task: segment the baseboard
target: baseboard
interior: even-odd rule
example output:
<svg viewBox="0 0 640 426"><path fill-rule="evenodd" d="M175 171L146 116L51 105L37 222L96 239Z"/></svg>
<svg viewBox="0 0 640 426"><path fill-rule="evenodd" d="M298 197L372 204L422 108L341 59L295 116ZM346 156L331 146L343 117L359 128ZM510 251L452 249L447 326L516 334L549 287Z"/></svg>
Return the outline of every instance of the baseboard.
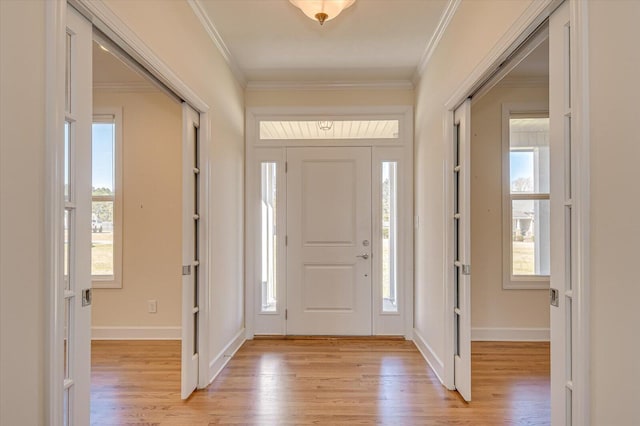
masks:
<svg viewBox="0 0 640 426"><path fill-rule="evenodd" d="M140 327L109 327L97 326L91 329L91 340L181 340L181 327L158 327L154 326Z"/></svg>
<svg viewBox="0 0 640 426"><path fill-rule="evenodd" d="M245 332L245 328L242 328L231 340L209 363L209 384L214 380L246 340Z"/></svg>
<svg viewBox="0 0 640 426"><path fill-rule="evenodd" d="M471 341L510 341L545 342L550 340L550 328L472 328L471 333Z"/></svg>
<svg viewBox="0 0 640 426"><path fill-rule="evenodd" d="M419 351L425 359L427 363L434 372L442 384L444 385L443 377L444 369L444 364L435 353L418 330L414 328L413 332L414 336L413 342Z"/></svg>

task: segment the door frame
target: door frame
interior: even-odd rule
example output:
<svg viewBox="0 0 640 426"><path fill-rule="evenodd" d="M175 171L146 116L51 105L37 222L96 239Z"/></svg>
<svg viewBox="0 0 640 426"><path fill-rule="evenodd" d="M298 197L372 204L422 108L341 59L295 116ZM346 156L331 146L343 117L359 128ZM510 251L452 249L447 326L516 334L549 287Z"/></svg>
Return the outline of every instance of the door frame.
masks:
<svg viewBox="0 0 640 426"><path fill-rule="evenodd" d="M564 1L568 1L570 6L572 56L571 61L573 93L572 106L572 134L576 141L573 147L575 158L572 170L574 174L574 198L576 242L572 256L575 256L576 272L574 288L579 297L575 309L574 353L580 354L575 360L573 366L575 411L574 424L589 424L590 410L589 380L590 318L589 248L590 236L589 207L590 203L589 186L590 169L589 156L589 127L588 102L589 98L588 73L588 3L580 0L541 0L531 4L509 30L499 40L494 47L451 95L443 110L445 159L443 171L452 168L453 159L449 149L454 140L454 110L474 94L499 71L500 67L551 14ZM454 309L452 272L447 266L454 261L450 253L453 231L448 219L453 213L453 204L449 196L453 182L447 173L444 177L443 193L444 205L443 219L444 247L445 308L444 312L445 342L444 371L442 382L449 389L454 389L454 329L453 316L449 313Z"/></svg>
<svg viewBox="0 0 640 426"><path fill-rule="evenodd" d="M268 314L258 314L258 296L257 289L260 253L259 246L260 227L258 219L251 214L259 209L259 175L255 170L261 161L274 162L278 165L279 186L278 195L280 202L286 202L286 191L282 184L287 182L284 173L287 147L306 147L363 146L372 147L372 158L381 161L399 161L405 168L399 188L399 195L404 212L401 219L405 225L399 229L403 242L398 260L402 275L399 279L404 283L404 293L401 298L404 309L400 314L388 314L401 318L398 328L402 330L401 334L408 340L413 340L413 132L413 106L382 106L376 107L329 106L325 107L255 107L246 109L245 191L245 330L247 339L253 339L255 334L286 335L284 308ZM400 123L400 133L398 139L346 139L341 141L324 139L304 140L259 140L259 123L264 120L308 120L315 121L322 120L375 119L398 119ZM383 321L375 321L383 314L376 314L376 307L372 304L373 335L400 334L389 332ZM286 291L284 285L286 265L280 257L284 270L279 276L278 295L284 295ZM256 324L263 325L269 323L269 332L257 330ZM402 160L398 160L398 154L393 154L389 148L394 148L396 152L401 151ZM278 218L278 224L282 230L287 221ZM285 253L283 243L277 248ZM377 199L373 192L372 203ZM372 237L377 235L374 227ZM376 283L372 283L375 292Z"/></svg>
<svg viewBox="0 0 640 426"><path fill-rule="evenodd" d="M210 186L211 166L209 156L211 140L210 123L210 107L152 51L147 46L112 10L101 1L77 0L52 0L45 3L46 58L45 63L46 76L45 85L46 98L45 173L46 186L44 195L45 217L45 277L47 277L45 299L45 317L48 323L45 339L46 356L44 366L45 384L45 423L56 426L62 423L62 391L60 375L61 355L62 348L59 322L62 316L59 300L62 280L62 261L60 248L63 244L62 221L63 202L62 191L64 178L62 165L64 132L65 60L66 7L72 6L90 21L93 26L105 34L120 48L129 55L162 84L192 106L200 115L201 197L203 219L201 225L202 242L201 247L202 258L206 260L201 270L200 285L201 314L199 324L199 346L202 351L199 367L198 388L206 387L210 382L208 361L209 311L207 302L209 298L210 254L209 224Z"/></svg>

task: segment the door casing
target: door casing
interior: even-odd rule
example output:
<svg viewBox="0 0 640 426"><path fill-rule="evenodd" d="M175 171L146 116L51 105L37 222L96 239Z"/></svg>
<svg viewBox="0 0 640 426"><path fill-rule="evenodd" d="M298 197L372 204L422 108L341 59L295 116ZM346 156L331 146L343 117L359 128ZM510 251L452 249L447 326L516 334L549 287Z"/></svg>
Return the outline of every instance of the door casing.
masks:
<svg viewBox="0 0 640 426"><path fill-rule="evenodd" d="M574 424L589 424L589 355L590 350L589 323L590 314L589 301L589 215L589 130L588 107L589 91L587 75L588 65L588 43L587 39L588 21L588 3L580 0L542 0L533 3L528 7L515 25L501 37L494 48L452 94L444 109L444 144L449 147L453 140L454 110L468 98L475 94L491 77L501 65L564 1L568 2L571 25L571 81L574 89L571 94L572 116L572 141L573 162L571 170L573 185L573 207L576 211L574 224L575 244L572 251L575 268L574 292L578 294L574 308L573 376L574 391ZM444 222L445 259L444 263L445 291L445 301L444 318L445 338L444 373L441 382L449 389L454 389L454 329L453 316L449 315L454 303L452 274L446 266L453 260L448 246L453 230ZM453 180L445 178L444 190L445 204L443 215L446 221L453 212L452 200L447 199ZM446 153L444 169L448 170L454 162L450 153ZM552 405L566 403L557 399L552 400ZM555 360L552 348L552 362L564 362L559 359Z"/></svg>
<svg viewBox="0 0 640 426"><path fill-rule="evenodd" d="M63 234L61 229L63 205L62 189L64 176L61 168L64 114L66 9L71 5L92 23L93 27L110 36L116 45L136 60L152 76L173 93L193 107L200 115L201 198L203 219L200 232L204 238L208 234L210 163L209 159L210 131L209 106L157 56L149 50L145 43L116 15L104 3L87 0L54 0L45 2L46 52L46 131L45 178L47 183L45 195L45 230L46 258L45 273L49 280L45 297L46 314L49 324L46 338L47 358L45 363L46 391L46 423L55 426L62 423L62 391L60 385L61 346L60 339L60 319L62 315L58 301L60 297L58 290L62 279L62 261L60 248L63 243ZM200 289L201 308L199 323L199 345L200 349L198 387L206 387L213 378L209 371L208 340L209 321L206 301L209 297L208 279L209 275L209 261L201 268ZM202 239L201 256L208 260L210 251L207 237Z"/></svg>
<svg viewBox="0 0 640 426"><path fill-rule="evenodd" d="M279 306L276 312L259 313L260 231L259 217L252 214L260 210L260 176L258 172L261 162L276 162L279 179L278 190L278 202L286 207L286 192L283 188L287 147L305 147L360 146L371 147L374 161L396 161L403 169L399 177L399 202L402 207L399 232L402 241L398 256L402 294L400 295L402 308L399 314L382 313L375 307L380 304L376 301L375 267L373 271L373 335L402 335L411 341L413 337L413 108L409 106L371 107L335 107L278 108L248 108L246 122L246 146L245 273L246 279L245 320L246 338L251 339L257 334L286 335L284 287L278 289ZM259 128L261 120L306 120L314 121L321 120L336 120L399 119L400 131L397 139L291 140L259 140ZM285 229L287 220L282 215L278 220L278 228ZM379 236L374 225L372 238L374 242ZM284 238L279 238L283 245L277 249L285 253ZM374 162L371 175L377 179ZM374 192L372 198L374 204L379 201ZM285 278L281 273L278 280L281 285ZM373 223L379 218L373 213ZM285 263L277 268L284 271ZM283 255L278 260L284 262Z"/></svg>

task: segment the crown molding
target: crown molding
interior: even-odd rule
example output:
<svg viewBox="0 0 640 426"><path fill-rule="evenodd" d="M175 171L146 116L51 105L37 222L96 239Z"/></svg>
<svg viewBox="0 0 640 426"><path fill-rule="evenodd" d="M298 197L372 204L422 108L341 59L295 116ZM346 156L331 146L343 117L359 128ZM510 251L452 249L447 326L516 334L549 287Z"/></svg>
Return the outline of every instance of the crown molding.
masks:
<svg viewBox="0 0 640 426"><path fill-rule="evenodd" d="M247 83L246 79L226 45L220 34L206 12L200 0L187 0L194 13L213 42L216 46L241 86L245 87Z"/></svg>
<svg viewBox="0 0 640 426"><path fill-rule="evenodd" d="M151 84L146 82L105 82L101 83L93 83L93 90L99 91L110 92L125 92L129 93L134 92L159 92L158 88Z"/></svg>
<svg viewBox="0 0 640 426"><path fill-rule="evenodd" d="M413 76L413 82L416 87L419 80L427 66L441 39L452 18L461 2L461 0L450 0L442 14L435 31L425 48L424 52Z"/></svg>
<svg viewBox="0 0 640 426"><path fill-rule="evenodd" d="M379 81L312 81L308 82L304 81L249 81L246 86L247 91L293 90L323 91L324 90L370 90L374 89L379 90L385 89L390 90L413 90L414 86L412 82L408 80L381 80Z"/></svg>

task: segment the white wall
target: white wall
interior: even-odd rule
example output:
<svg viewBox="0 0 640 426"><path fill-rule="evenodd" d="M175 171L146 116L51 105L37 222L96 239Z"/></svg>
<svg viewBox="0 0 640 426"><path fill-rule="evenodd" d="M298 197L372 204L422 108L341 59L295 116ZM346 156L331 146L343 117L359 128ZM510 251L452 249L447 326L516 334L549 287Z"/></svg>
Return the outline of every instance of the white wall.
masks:
<svg viewBox="0 0 640 426"><path fill-rule="evenodd" d="M498 0L484 1L463 0L449 25L419 82L416 93L415 134L415 208L420 224L415 236L415 323L416 337L427 345L431 363L439 376L443 377L444 334L443 327L444 316L443 239L444 209L443 186L444 136L443 129L444 105L454 92L526 8L530 4L529 0L502 1Z"/></svg>
<svg viewBox="0 0 640 426"><path fill-rule="evenodd" d="M110 91L94 90L93 100L95 108L122 108L123 228L122 288L112 289L94 289L92 308L92 326L103 328L99 333L109 332L108 336L118 337L112 327L168 327L167 333L179 337L181 323L182 185L182 108L180 104L160 91L119 93ZM157 313L148 313L147 302L151 299L157 300Z"/></svg>
<svg viewBox="0 0 640 426"><path fill-rule="evenodd" d="M502 103L544 102L548 103L548 86L524 88L519 88L507 83L497 85L484 96L472 104L471 113L471 257L473 265L472 286L472 337L480 331L487 336L499 336L507 331L517 339L525 339L541 333L531 333L525 329L549 329L549 307L547 290L503 290L502 213Z"/></svg>
<svg viewBox="0 0 640 426"><path fill-rule="evenodd" d="M45 335L44 218L44 148L45 61L44 2L0 1L0 250L0 425L44 425L44 386Z"/></svg>
<svg viewBox="0 0 640 426"><path fill-rule="evenodd" d="M640 221L634 218L634 212L640 211L640 166L640 139L638 129L640 114L638 104L640 97L640 50L638 46L640 31L637 22L640 17L640 1L589 1L589 55L591 122L591 340L591 374L592 425L640 425L640 362L640 311L637 304L640 299L640 281L635 266L639 262Z"/></svg>
<svg viewBox="0 0 640 426"><path fill-rule="evenodd" d="M243 247L244 133L244 91L187 3L180 1L150 2L142 0L123 1L107 0L105 2L152 50L210 106L211 148L211 209L209 218L211 245L210 261L211 269L210 294L210 356L216 356L244 327Z"/></svg>

